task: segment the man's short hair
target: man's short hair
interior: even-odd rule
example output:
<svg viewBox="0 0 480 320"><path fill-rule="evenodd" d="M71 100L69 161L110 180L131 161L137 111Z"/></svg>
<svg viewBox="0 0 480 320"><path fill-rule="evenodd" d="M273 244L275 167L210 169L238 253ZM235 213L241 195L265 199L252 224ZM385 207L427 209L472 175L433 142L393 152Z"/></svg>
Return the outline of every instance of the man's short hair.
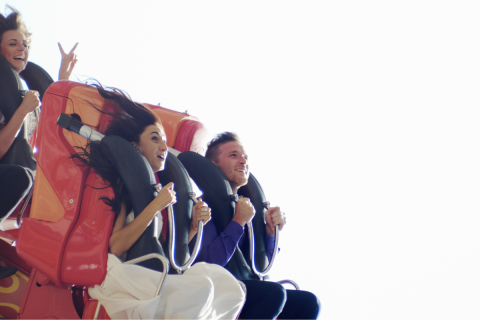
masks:
<svg viewBox="0 0 480 320"><path fill-rule="evenodd" d="M233 132L224 132L219 134L218 134L208 143L206 152L205 157L213 162L217 162L219 154L219 147L224 144L230 142L236 142L241 145L243 145L242 144L237 134Z"/></svg>

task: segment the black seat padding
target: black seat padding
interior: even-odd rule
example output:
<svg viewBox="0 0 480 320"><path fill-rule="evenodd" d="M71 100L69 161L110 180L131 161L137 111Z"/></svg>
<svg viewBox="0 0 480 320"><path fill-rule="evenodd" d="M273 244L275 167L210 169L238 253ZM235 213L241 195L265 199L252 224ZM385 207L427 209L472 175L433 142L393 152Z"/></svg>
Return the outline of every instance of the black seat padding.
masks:
<svg viewBox="0 0 480 320"><path fill-rule="evenodd" d="M255 215L252 221L254 231L255 255L255 267L259 272L263 272L266 268L268 264L268 258L266 254L266 247L265 238L266 234L265 219L265 214L266 210L264 205L265 199L263 190L257 179L250 173L247 185L241 187L238 191L238 195L239 195L249 198L255 209ZM250 254L250 249L249 245L243 245L242 248L246 261L251 265ZM268 276L264 277L268 279Z"/></svg>
<svg viewBox="0 0 480 320"><path fill-rule="evenodd" d="M187 170L189 174L203 193L203 198L212 210L212 221L216 228L218 233L223 232L234 216L235 203L232 190L228 181L222 171L214 164L209 160L199 154L189 151L178 154L178 158ZM261 196L255 194L262 190L255 178L251 175L249 182L248 187L243 190L245 197L248 193L256 210L260 214L256 214L253 222L254 230L256 257L256 265L257 269L263 271L267 261L264 238L265 229L263 203L263 191ZM238 246L235 253L225 267L239 280L244 280L259 279L259 277L253 273L249 265L250 259ZM248 236L244 244L244 248L248 247ZM253 180L257 185L251 185ZM207 249L203 246L202 250Z"/></svg>
<svg viewBox="0 0 480 320"><path fill-rule="evenodd" d="M175 251L174 258L177 265L184 265L190 257L190 253L188 245L188 238L192 214L193 201L188 194L192 192L192 188L187 171L179 160L174 155L169 152L166 161L164 170L157 172L160 183L164 186L170 182L174 182L174 189L176 193L177 202L173 206L175 237ZM170 273L175 274L177 273L173 267L170 269ZM167 242L170 236L167 233ZM164 225L168 221L163 221Z"/></svg>
<svg viewBox="0 0 480 320"><path fill-rule="evenodd" d="M133 145L122 138L114 135L110 135L103 138L100 143L102 149L102 153L112 162L118 171L130 197L135 218L139 215L154 198L157 194L155 189L156 181L154 174L150 165L140 152ZM165 256L164 251L155 234L155 224L151 223L139 238L127 252L127 261L152 253L158 253ZM153 270L163 271L163 267L160 261L156 259L150 259L138 264Z"/></svg>
<svg viewBox="0 0 480 320"><path fill-rule="evenodd" d="M20 105L23 99L24 92L23 86L17 73L10 64L10 63L1 56L0 57L0 110L3 114L7 123L9 122L16 110Z"/></svg>
<svg viewBox="0 0 480 320"><path fill-rule="evenodd" d="M32 62L28 62L25 69L21 73L20 71L20 76L24 79L28 86L30 90L34 90L38 91L40 96L40 100L42 100L44 94L47 89L54 81L51 77L43 68L36 64Z"/></svg>
<svg viewBox="0 0 480 320"><path fill-rule="evenodd" d="M22 84L17 73L6 59L0 56L0 112L5 116L5 123L8 123L23 100L24 92ZM34 170L36 169L36 161L33 155L33 152L27 140L25 127L23 124L20 131L17 135L12 145L4 156L0 160L0 164L8 164L17 165Z"/></svg>

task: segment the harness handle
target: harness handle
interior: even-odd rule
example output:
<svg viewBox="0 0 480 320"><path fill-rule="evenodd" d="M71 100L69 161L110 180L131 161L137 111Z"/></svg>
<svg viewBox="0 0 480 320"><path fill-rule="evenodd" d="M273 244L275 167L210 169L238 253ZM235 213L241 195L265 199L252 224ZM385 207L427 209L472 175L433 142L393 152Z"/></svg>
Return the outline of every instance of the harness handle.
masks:
<svg viewBox="0 0 480 320"><path fill-rule="evenodd" d="M251 221L247 223L249 229L250 251L250 259L252 263L252 271L261 279L259 280L264 280L264 276L265 277L272 267L278 251L279 231L279 227L275 225L275 235L274 249L271 260L265 270L261 272L256 269L255 262L255 249L254 238L253 225ZM270 209L270 202L266 201L262 203L266 209Z"/></svg>
<svg viewBox="0 0 480 320"><path fill-rule="evenodd" d="M175 261L174 257L175 247L175 238L174 217L172 208L172 204L167 207L168 220L169 230L169 241L170 239L169 248L169 252L170 262L173 268L180 274L187 270L192 265L198 254L200 250L203 233L204 222L202 220L198 222L198 230L196 242L192 253L188 261L182 266L178 266ZM198 203L194 192L190 192L189 195L190 199L194 201L195 204Z"/></svg>

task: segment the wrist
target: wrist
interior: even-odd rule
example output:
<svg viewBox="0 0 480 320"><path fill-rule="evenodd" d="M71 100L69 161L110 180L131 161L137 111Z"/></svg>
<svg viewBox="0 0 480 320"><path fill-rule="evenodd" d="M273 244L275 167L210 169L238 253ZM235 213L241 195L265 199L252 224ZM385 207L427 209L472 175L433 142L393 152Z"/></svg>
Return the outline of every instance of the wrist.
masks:
<svg viewBox="0 0 480 320"><path fill-rule="evenodd" d="M15 113L19 112L18 113L18 116L22 118L22 121L25 120L26 117L29 113L24 106L24 105L22 102L21 104Z"/></svg>
<svg viewBox="0 0 480 320"><path fill-rule="evenodd" d="M59 80L68 80L69 78L68 74L67 76L67 71L60 71L59 74Z"/></svg>
<svg viewBox="0 0 480 320"><path fill-rule="evenodd" d="M190 226L190 229L193 231L197 232L198 231L198 227L196 226L194 222L192 222Z"/></svg>
<svg viewBox="0 0 480 320"><path fill-rule="evenodd" d="M149 212L152 218L158 213L161 214L161 211L165 208L162 208L158 206L155 205L153 201L144 209L147 210Z"/></svg>
<svg viewBox="0 0 480 320"><path fill-rule="evenodd" d="M233 221L234 221L240 225L241 227L245 227L245 224L248 222L246 221L245 220L240 218L236 215L235 215L232 220Z"/></svg>

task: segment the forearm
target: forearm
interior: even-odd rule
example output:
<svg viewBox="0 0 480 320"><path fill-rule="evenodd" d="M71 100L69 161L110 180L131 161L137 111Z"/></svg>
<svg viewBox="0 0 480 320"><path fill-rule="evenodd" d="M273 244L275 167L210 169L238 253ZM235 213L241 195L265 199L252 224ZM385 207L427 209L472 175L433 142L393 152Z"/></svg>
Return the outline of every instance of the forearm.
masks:
<svg viewBox="0 0 480 320"><path fill-rule="evenodd" d="M217 264L221 266L225 266L232 256L236 249L239 240L243 234L243 228L238 223L231 221L223 232L218 235L213 224L211 225L207 224L204 230L206 231L202 243L202 248L198 258L197 257L197 262L203 261L209 263Z"/></svg>
<svg viewBox="0 0 480 320"><path fill-rule="evenodd" d="M11 146L16 136L22 125L26 115L21 108L18 108L10 120L2 130L0 130L0 160L4 156Z"/></svg>
<svg viewBox="0 0 480 320"><path fill-rule="evenodd" d="M69 80L70 75L68 72L69 64L65 63L64 64L63 60L60 66L59 71L58 80Z"/></svg>
<svg viewBox="0 0 480 320"><path fill-rule="evenodd" d="M269 262L270 261L271 261L273 254L274 251L275 237L270 237L267 235L265 235L265 236L266 254Z"/></svg>
<svg viewBox="0 0 480 320"><path fill-rule="evenodd" d="M156 214L167 207L167 206L176 202L175 192L173 190L173 183L171 182L162 188L158 194L139 215L126 225L126 217L127 219L126 207L124 203L122 203L122 207L115 223L109 243L110 252L118 256L121 255L131 248L132 245L138 240L149 225Z"/></svg>
<svg viewBox="0 0 480 320"><path fill-rule="evenodd" d="M146 229L151 222L157 212L157 210L150 204L130 223L126 225L118 231L114 231L110 237L109 244L110 252L116 256L120 256L131 248L133 244L137 241Z"/></svg>
<svg viewBox="0 0 480 320"><path fill-rule="evenodd" d="M197 230L192 229L192 227L190 227L188 239L188 242L190 242L197 233Z"/></svg>

